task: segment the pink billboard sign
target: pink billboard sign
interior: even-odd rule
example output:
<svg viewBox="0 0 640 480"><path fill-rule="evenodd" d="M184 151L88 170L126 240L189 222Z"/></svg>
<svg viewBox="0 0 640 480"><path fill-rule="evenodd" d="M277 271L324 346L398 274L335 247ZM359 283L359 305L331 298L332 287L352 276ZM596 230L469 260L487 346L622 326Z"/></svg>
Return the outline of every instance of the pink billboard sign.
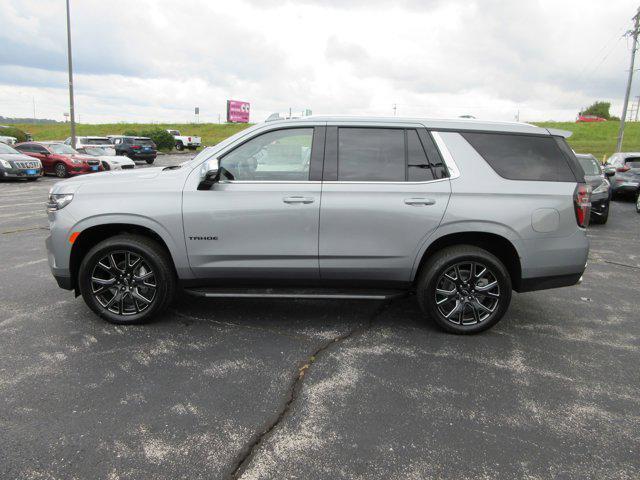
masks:
<svg viewBox="0 0 640 480"><path fill-rule="evenodd" d="M227 122L234 123L249 123L250 108L250 104L246 102L234 100L227 100Z"/></svg>

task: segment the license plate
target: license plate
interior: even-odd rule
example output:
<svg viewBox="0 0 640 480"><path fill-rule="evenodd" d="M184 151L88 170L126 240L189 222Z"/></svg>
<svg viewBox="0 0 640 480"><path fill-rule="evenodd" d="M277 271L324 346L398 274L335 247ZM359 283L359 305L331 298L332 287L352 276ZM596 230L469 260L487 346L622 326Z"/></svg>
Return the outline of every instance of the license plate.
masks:
<svg viewBox="0 0 640 480"><path fill-rule="evenodd" d="M145 151L149 151L152 149L149 147L144 147L143 150Z"/></svg>
<svg viewBox="0 0 640 480"><path fill-rule="evenodd" d="M92 166L90 167L92 171L98 171L98 166Z"/></svg>
<svg viewBox="0 0 640 480"><path fill-rule="evenodd" d="M37 174L37 170L33 169L29 169L24 172L28 175L33 175Z"/></svg>

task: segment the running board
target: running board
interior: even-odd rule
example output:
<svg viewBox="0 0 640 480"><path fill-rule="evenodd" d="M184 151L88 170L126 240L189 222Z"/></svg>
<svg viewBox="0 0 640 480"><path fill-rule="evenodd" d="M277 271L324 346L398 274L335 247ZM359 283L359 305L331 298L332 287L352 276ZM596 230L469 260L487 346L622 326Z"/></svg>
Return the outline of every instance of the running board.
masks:
<svg viewBox="0 0 640 480"><path fill-rule="evenodd" d="M350 290L314 289L310 288L304 289L275 289L271 288L257 289L201 288L185 288L184 291L191 295L209 298L262 298L285 299L329 299L342 300L346 299L353 300L385 300L402 297L409 293L403 290Z"/></svg>

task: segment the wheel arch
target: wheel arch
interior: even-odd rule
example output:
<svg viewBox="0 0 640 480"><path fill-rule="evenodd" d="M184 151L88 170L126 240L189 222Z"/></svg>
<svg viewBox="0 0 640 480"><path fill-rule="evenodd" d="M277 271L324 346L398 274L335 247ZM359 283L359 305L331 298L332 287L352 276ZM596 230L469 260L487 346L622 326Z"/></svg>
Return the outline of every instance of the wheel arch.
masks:
<svg viewBox="0 0 640 480"><path fill-rule="evenodd" d="M174 274L178 275L178 271L176 259L174 253L175 242L169 237L158 232L159 229L155 229L139 223L119 222L97 224L75 231L81 231L75 239L71 249L69 261L69 269L73 288L77 296L79 293L77 278L81 262L84 257L91 248L99 242L117 235L124 234L130 234L143 236L152 239L158 243L167 254L171 261L171 265L173 266Z"/></svg>
<svg viewBox="0 0 640 480"><path fill-rule="evenodd" d="M450 246L459 245L472 245L484 249L496 256L505 266L511 278L513 289L519 291L522 275L521 256L516 246L519 242L515 241L503 232L488 231L484 228L481 230L477 229L451 232L444 232L424 247L422 253L417 257L412 274L413 283L419 278L419 274L428 259L436 252Z"/></svg>

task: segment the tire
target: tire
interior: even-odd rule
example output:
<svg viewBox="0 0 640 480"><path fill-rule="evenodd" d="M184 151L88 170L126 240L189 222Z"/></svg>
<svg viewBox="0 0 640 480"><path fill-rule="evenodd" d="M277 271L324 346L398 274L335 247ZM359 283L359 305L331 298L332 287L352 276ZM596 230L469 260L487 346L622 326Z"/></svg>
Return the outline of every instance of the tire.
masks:
<svg viewBox="0 0 640 480"><path fill-rule="evenodd" d="M153 158L149 159L146 159L146 163L149 164L149 165L154 163L155 159Z"/></svg>
<svg viewBox="0 0 640 480"><path fill-rule="evenodd" d="M182 151L184 150L184 146L182 142L177 142L175 147L177 151Z"/></svg>
<svg viewBox="0 0 640 480"><path fill-rule="evenodd" d="M637 213L640 213L640 189L636 194L636 209Z"/></svg>
<svg viewBox="0 0 640 480"><path fill-rule="evenodd" d="M57 163L54 168L54 172L57 177L60 178L66 178L69 176L67 168L65 164L63 163Z"/></svg>
<svg viewBox="0 0 640 480"><path fill-rule="evenodd" d="M109 238L97 244L86 254L81 263L78 275L78 284L85 303L98 315L110 323L119 324L135 324L147 322L164 311L170 304L176 292L176 279L169 255L157 242L144 236L124 234ZM127 260L130 268L124 268Z"/></svg>
<svg viewBox="0 0 640 480"><path fill-rule="evenodd" d="M433 255L423 267L416 286L416 293L421 310L443 330L455 334L472 334L481 332L490 328L502 318L507 310L511 300L512 286L510 275L501 261L486 250L470 245L459 245L442 249ZM471 271L475 275L476 281L471 283ZM486 294L479 291L479 286L486 290ZM438 293L437 288L439 292L447 291L449 295ZM486 288L495 283L494 287Z"/></svg>
<svg viewBox="0 0 640 480"><path fill-rule="evenodd" d="M111 168L109 164L105 161L102 161L101 163L104 171L108 171L112 169Z"/></svg>

